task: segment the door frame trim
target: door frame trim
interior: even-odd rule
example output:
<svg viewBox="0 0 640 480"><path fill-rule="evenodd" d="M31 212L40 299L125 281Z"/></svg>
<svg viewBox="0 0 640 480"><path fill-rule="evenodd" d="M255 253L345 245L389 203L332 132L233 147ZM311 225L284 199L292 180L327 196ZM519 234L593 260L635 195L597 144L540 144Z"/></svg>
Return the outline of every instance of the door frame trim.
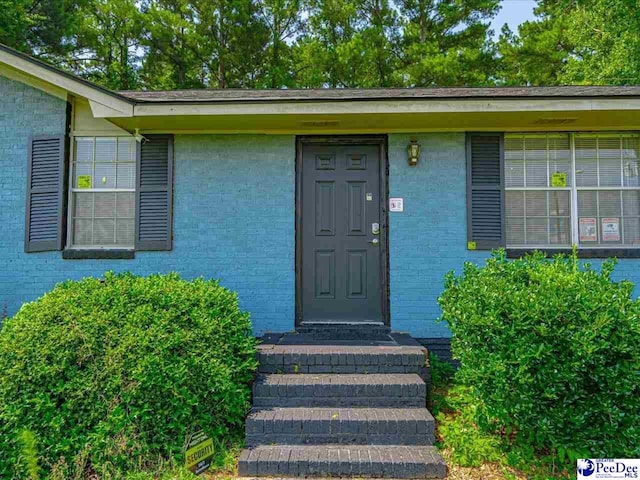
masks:
<svg viewBox="0 0 640 480"><path fill-rule="evenodd" d="M303 320L302 283L302 221L303 215L301 186L302 182L303 150L304 145L378 145L380 154L380 200L381 224L380 247L382 251L380 266L382 295L381 300L381 308L383 324L390 327L389 259L388 241L389 237L388 220L388 197L389 193L388 182L389 163L388 158L388 135L304 135L296 137L295 188L295 327L299 326Z"/></svg>

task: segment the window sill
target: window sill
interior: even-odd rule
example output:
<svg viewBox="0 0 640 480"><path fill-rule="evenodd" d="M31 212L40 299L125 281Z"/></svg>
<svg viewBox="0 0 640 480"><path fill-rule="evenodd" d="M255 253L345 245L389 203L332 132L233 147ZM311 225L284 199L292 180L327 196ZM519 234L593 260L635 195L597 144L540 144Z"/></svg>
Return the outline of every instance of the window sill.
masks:
<svg viewBox="0 0 640 480"><path fill-rule="evenodd" d="M621 259L627 258L632 259L640 258L640 248L585 248L577 250L578 258L585 259L605 259L615 257ZM571 254L572 249L547 249L543 248L537 249L533 248L529 249L511 249L507 248L507 258L515 259L536 251L543 252L549 259L555 255L560 254Z"/></svg>
<svg viewBox="0 0 640 480"><path fill-rule="evenodd" d="M135 259L135 250L131 249L66 249L62 251L62 258L69 260L107 259Z"/></svg>

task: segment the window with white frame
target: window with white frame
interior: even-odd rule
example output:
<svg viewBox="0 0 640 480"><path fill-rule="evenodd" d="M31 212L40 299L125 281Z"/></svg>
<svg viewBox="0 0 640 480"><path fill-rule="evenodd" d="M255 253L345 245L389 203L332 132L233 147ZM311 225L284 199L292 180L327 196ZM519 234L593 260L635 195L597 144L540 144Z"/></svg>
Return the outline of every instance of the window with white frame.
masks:
<svg viewBox="0 0 640 480"><path fill-rule="evenodd" d="M135 140L130 137L75 137L74 156L71 172L72 177L71 190L71 245L80 248L134 248L135 220L136 150Z"/></svg>
<svg viewBox="0 0 640 480"><path fill-rule="evenodd" d="M505 217L507 246L513 248L565 248L575 243L583 248L598 247L640 247L640 188L639 175L640 137L636 134L619 133L555 134L506 134L504 143L505 165Z"/></svg>

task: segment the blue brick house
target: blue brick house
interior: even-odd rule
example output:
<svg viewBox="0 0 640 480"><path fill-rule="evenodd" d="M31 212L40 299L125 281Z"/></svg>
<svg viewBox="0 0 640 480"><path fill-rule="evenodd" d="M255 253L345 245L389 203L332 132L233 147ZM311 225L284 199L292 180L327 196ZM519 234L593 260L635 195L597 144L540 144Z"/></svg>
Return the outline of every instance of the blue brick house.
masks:
<svg viewBox="0 0 640 480"><path fill-rule="evenodd" d="M188 278L200 276L220 279L223 285L238 292L242 307L250 312L256 334L289 331L306 324L343 322L374 327L381 325L409 333L433 346L445 343L450 332L439 322L438 298L446 271L461 269L465 261L482 262L494 247L506 247L512 257L529 250L562 251L576 244L585 258L619 257L618 277L640 281L640 136L640 87L456 88L432 89L120 92L108 91L5 47L0 47L0 261L0 303L9 316L63 280L102 275L109 270L146 274L175 271Z"/></svg>

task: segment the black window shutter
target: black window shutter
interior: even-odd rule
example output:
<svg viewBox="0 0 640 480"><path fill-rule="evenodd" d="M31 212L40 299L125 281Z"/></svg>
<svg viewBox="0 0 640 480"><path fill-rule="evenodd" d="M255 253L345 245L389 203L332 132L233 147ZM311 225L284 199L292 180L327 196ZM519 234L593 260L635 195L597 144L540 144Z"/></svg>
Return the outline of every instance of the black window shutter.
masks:
<svg viewBox="0 0 640 480"><path fill-rule="evenodd" d="M468 133L467 138L467 206L468 215L467 226L468 249L488 250L505 246L504 203L504 138L503 134L485 133Z"/></svg>
<svg viewBox="0 0 640 480"><path fill-rule="evenodd" d="M30 138L28 149L28 163L25 241L25 253L36 252L62 250L64 244L66 224L66 186L67 182L66 167L66 153L68 144L64 135L57 136L39 136Z"/></svg>
<svg viewBox="0 0 640 480"><path fill-rule="evenodd" d="M137 172L136 207L136 239L135 246L136 250L172 250L172 196L173 174L173 135L148 135L138 146Z"/></svg>

